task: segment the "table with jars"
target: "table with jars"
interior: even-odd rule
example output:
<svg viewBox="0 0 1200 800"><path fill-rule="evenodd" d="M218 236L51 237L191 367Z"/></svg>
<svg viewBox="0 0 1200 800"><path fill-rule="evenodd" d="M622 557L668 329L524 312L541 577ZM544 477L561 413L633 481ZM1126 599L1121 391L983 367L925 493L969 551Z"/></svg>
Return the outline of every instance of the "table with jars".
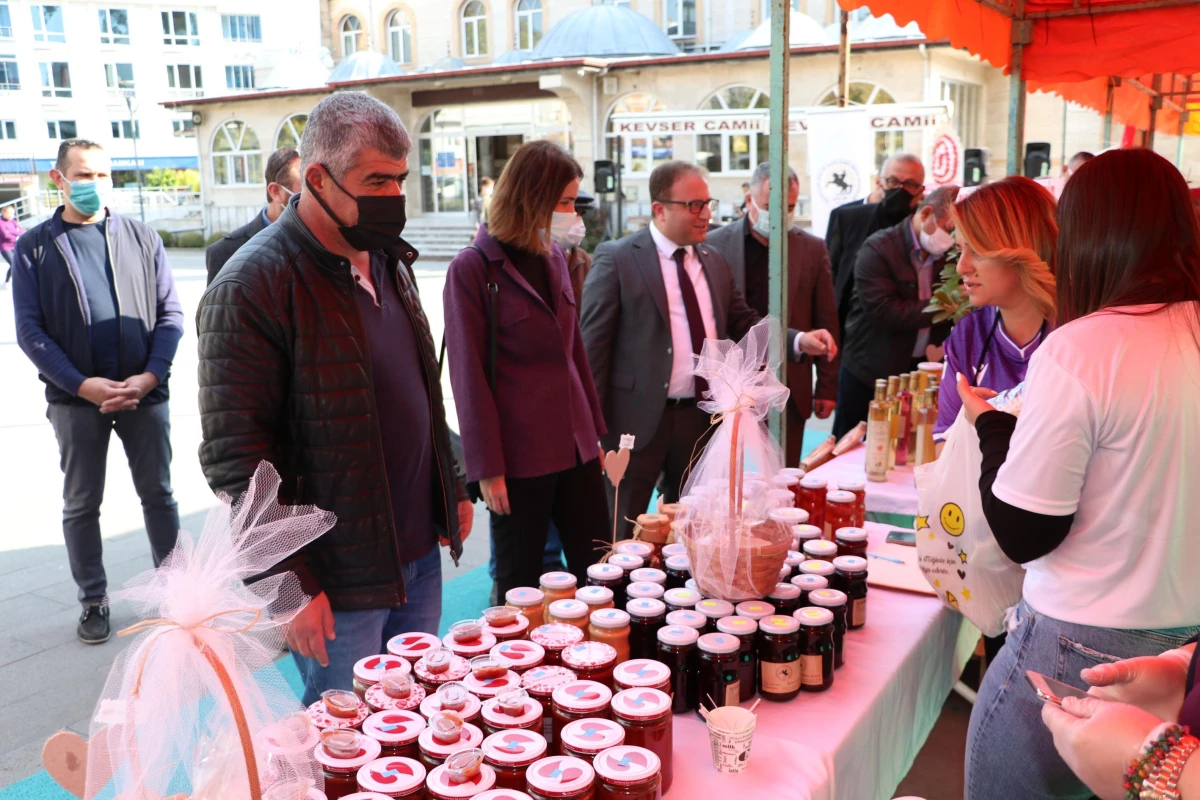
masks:
<svg viewBox="0 0 1200 800"><path fill-rule="evenodd" d="M848 491L859 492L869 488L865 493L866 502L865 509L870 515L885 514L911 518L918 513L918 494L915 483L913 463L899 465L888 470L886 482L867 482L865 470L865 447L856 447L851 450L826 462L805 474L800 480L807 483L806 489L812 492Z"/></svg>

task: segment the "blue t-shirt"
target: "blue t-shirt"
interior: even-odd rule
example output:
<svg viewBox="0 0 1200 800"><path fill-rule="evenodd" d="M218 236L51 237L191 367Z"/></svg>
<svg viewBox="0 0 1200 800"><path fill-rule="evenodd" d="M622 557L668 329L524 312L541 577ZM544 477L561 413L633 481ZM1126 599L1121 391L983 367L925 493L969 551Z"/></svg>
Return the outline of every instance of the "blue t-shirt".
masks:
<svg viewBox="0 0 1200 800"><path fill-rule="evenodd" d="M79 268L83 291L90 313L91 321L89 332L92 355L92 368L90 377L101 377L120 381L120 338L118 304L105 231L106 219L96 223L80 224L63 223L72 250Z"/></svg>

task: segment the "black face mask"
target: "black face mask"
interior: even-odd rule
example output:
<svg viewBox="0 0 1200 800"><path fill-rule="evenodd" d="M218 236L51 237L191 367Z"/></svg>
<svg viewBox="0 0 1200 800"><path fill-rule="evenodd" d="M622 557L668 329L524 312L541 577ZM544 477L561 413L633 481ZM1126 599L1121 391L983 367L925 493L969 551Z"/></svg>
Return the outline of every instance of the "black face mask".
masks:
<svg viewBox="0 0 1200 800"><path fill-rule="evenodd" d="M902 185L895 188L886 190L883 199L880 204L881 217L889 226L897 224L907 217L912 211L911 207L913 196Z"/></svg>
<svg viewBox="0 0 1200 800"><path fill-rule="evenodd" d="M342 192L356 201L358 210L358 222L353 226L346 226L325 202L306 178L305 182L314 197L327 214L339 227L339 233L352 248L359 251L383 250L395 244L406 224L405 198L404 194L392 196L355 196L346 191L332 176L331 172L322 164L334 185Z"/></svg>

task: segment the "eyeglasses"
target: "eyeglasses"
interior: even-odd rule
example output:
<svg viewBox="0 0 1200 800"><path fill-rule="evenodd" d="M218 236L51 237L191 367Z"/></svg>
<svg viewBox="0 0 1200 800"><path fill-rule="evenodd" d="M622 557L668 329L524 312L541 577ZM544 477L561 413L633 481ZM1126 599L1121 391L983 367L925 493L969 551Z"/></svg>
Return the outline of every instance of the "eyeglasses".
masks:
<svg viewBox="0 0 1200 800"><path fill-rule="evenodd" d="M666 204L673 204L685 206L692 215L699 215L703 209L707 207L710 211L715 212L719 206L719 200L714 198L706 200L680 201L665 199L661 199L656 201Z"/></svg>
<svg viewBox="0 0 1200 800"><path fill-rule="evenodd" d="M916 195L924 189L924 184L915 180L900 181L893 176L889 176L884 179L884 185L889 189L897 188L902 186L909 194Z"/></svg>

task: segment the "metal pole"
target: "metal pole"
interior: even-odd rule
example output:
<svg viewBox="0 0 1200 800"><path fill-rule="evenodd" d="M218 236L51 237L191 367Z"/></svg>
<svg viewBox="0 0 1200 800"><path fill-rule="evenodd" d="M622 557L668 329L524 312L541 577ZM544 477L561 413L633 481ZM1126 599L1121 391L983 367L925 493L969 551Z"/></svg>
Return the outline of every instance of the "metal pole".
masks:
<svg viewBox="0 0 1200 800"><path fill-rule="evenodd" d="M769 300L769 314L779 320L782 339L780 353L787 354L788 287L788 235L790 223L787 207L789 188L788 152L789 138L790 64L790 0L771 0L770 107L769 159L771 167L770 173ZM787 453L785 416L778 412L772 412L769 426L779 442L782 453ZM779 378L786 383L786 357L781 360Z"/></svg>
<svg viewBox="0 0 1200 800"><path fill-rule="evenodd" d="M1115 83L1114 79L1110 77L1107 84L1105 107L1105 113L1103 127L1103 148L1107 149L1111 147L1111 141L1113 114L1114 92Z"/></svg>
<svg viewBox="0 0 1200 800"><path fill-rule="evenodd" d="M143 192L143 177L137 145L139 134L138 126L133 114L133 103L131 94L126 94L125 98L130 117L135 167L137 176L139 209L141 222L145 224L145 214ZM133 90L125 90L129 92Z"/></svg>
<svg viewBox="0 0 1200 800"><path fill-rule="evenodd" d="M1185 85L1183 101L1181 104L1184 110L1179 113L1177 150L1175 161L1175 165L1179 168L1181 163L1183 144L1184 129L1189 117L1188 106L1188 98L1192 89L1192 76L1185 79Z"/></svg>
<svg viewBox="0 0 1200 800"><path fill-rule="evenodd" d="M623 186L622 182L623 170L623 136L618 135L616 138L616 217L616 231L614 237L616 240L622 238L624 234L623 221Z"/></svg>
<svg viewBox="0 0 1200 800"><path fill-rule="evenodd" d="M1064 98L1063 103L1062 136L1060 175L1066 169L1068 156L1067 151L1067 127L1068 111L1069 103Z"/></svg>
<svg viewBox="0 0 1200 800"><path fill-rule="evenodd" d="M1162 74L1154 74L1152 81L1152 87L1153 95L1150 102L1150 108L1149 123L1146 138L1146 147L1152 151L1154 147L1155 133L1158 109L1161 107L1163 99L1161 95L1162 83Z"/></svg>
<svg viewBox="0 0 1200 800"><path fill-rule="evenodd" d="M1013 19L1011 36L1012 40L1012 54L1010 63L1009 102L1009 132L1007 162L1007 174L1012 175L1022 174L1026 104L1026 87L1023 75L1024 46L1031 41L1031 22L1020 18L1024 5L1023 0L1017 0L1016 4L1018 16Z"/></svg>
<svg viewBox="0 0 1200 800"><path fill-rule="evenodd" d="M849 33L849 13L843 9L840 13L839 64L837 105L843 108L848 105L849 66L851 47Z"/></svg>

